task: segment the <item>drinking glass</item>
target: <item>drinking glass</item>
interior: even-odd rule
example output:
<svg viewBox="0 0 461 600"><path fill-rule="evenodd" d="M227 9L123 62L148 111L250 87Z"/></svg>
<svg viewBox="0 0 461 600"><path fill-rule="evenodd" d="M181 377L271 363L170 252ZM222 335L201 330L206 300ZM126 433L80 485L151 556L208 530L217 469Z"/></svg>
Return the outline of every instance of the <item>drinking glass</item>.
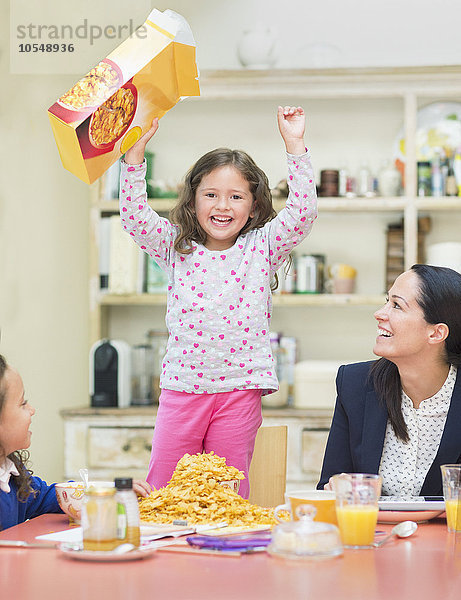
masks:
<svg viewBox="0 0 461 600"><path fill-rule="evenodd" d="M461 531L461 464L446 464L441 466L443 486L443 491L445 503L448 531L454 532Z"/></svg>
<svg viewBox="0 0 461 600"><path fill-rule="evenodd" d="M343 544L347 548L372 548L378 514L378 501L380 496L382 481L380 475L356 473L343 473L332 477L331 481L332 487L336 494L336 509L338 524Z"/></svg>

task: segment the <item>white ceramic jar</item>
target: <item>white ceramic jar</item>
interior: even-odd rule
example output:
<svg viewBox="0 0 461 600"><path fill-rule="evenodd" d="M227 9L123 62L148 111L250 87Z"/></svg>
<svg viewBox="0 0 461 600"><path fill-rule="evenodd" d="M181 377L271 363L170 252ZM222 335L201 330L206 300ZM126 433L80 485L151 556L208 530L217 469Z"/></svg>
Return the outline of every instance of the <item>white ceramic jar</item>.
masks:
<svg viewBox="0 0 461 600"><path fill-rule="evenodd" d="M277 38L273 29L265 26L260 22L251 29L244 31L238 45L237 52L239 60L244 67L252 69L266 69L274 66L277 58L276 53L276 46Z"/></svg>
<svg viewBox="0 0 461 600"><path fill-rule="evenodd" d="M397 168L386 162L386 165L380 170L378 178L378 190L380 195L384 197L392 197L400 195L401 183L401 175Z"/></svg>

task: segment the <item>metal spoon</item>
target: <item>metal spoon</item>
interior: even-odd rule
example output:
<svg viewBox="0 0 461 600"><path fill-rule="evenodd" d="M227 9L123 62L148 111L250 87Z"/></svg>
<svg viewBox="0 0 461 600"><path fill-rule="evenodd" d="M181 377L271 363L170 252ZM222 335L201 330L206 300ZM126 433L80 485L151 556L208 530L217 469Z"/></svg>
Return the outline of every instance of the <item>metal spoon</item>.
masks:
<svg viewBox="0 0 461 600"><path fill-rule="evenodd" d="M404 521L394 526L389 534L379 541L373 544L374 547L379 547L388 541L391 537L396 536L401 538L405 538L410 536L417 530L418 526L416 522L412 521Z"/></svg>
<svg viewBox="0 0 461 600"><path fill-rule="evenodd" d="M114 549L113 552L115 554L121 554L126 553L131 551L136 548L133 544L129 543L124 543Z"/></svg>
<svg viewBox="0 0 461 600"><path fill-rule="evenodd" d="M87 468L82 468L80 469L79 470L79 474L81 478L84 483L85 489L89 488L88 487L89 481L89 473Z"/></svg>

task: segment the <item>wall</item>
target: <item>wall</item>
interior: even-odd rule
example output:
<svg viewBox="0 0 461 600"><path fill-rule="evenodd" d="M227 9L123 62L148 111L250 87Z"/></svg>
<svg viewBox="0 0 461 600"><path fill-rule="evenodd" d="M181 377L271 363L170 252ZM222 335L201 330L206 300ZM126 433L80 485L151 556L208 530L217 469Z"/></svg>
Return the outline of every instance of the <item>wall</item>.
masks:
<svg viewBox="0 0 461 600"><path fill-rule="evenodd" d="M2 86L0 101L0 161L2 177L0 192L0 350L23 375L27 397L37 409L33 424L33 469L48 480L59 480L63 473L61 408L69 406L85 405L88 401L87 271L88 257L88 187L62 168L50 130L46 110L59 94L70 87L77 78L75 72L64 75L15 75L8 72L9 2L1 0L0 59ZM236 46L242 31L258 19L277 28L279 38L278 67L450 64L459 63L458 40L459 6L456 0L427 1L325 0L321 3L308 0L293 1L282 10L277 0L219 2L215 0L171 0L155 3L159 9L172 8L183 14L190 22L198 43L199 64L201 68L238 68ZM261 132L271 148L266 154L254 136L246 142L240 135L243 123L210 127L205 121L193 124L189 138L190 146L179 154L179 172L183 172L193 156L215 144L244 145L263 165L274 182L284 175L279 159L280 144L273 129ZM339 161L347 149L348 128L344 130L344 145L333 147L327 143L330 132L316 130L315 111L328 111L328 106L314 106L311 118L311 134L315 148L317 169ZM167 117L158 137L171 140L168 149L173 152L184 144L184 124L190 110L186 103ZM90 67L108 52L96 44L90 49L86 60ZM383 155L388 152L400 123L394 122L392 131L384 132ZM157 168L168 175L171 163L167 153L158 157ZM210 107L209 122L219 123L220 112ZM342 328L343 314L331 313L337 329ZM323 347L315 350L327 357L331 351L326 339ZM344 338L349 341L356 333L348 327ZM95 8L110 7L114 4L95 2ZM349 159L356 162L361 159L358 153ZM272 114L272 106L267 106L267 115Z"/></svg>

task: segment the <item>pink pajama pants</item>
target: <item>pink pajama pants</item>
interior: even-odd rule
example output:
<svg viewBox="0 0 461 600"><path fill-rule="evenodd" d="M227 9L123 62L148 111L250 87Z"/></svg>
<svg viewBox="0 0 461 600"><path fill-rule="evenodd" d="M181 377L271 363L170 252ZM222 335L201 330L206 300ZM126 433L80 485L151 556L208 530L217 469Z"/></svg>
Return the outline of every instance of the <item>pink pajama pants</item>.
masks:
<svg viewBox="0 0 461 600"><path fill-rule="evenodd" d="M248 475L257 431L262 422L261 401L261 390L250 390L208 394L195 394L162 389L160 397L152 444L152 450L148 473L146 480L157 489L166 485L170 479L178 461L185 453L194 454L202 452L208 453L213 450L217 455L225 457L227 464L235 467L244 472L245 480L241 480L239 494L246 499L249 495L249 486Z"/></svg>

